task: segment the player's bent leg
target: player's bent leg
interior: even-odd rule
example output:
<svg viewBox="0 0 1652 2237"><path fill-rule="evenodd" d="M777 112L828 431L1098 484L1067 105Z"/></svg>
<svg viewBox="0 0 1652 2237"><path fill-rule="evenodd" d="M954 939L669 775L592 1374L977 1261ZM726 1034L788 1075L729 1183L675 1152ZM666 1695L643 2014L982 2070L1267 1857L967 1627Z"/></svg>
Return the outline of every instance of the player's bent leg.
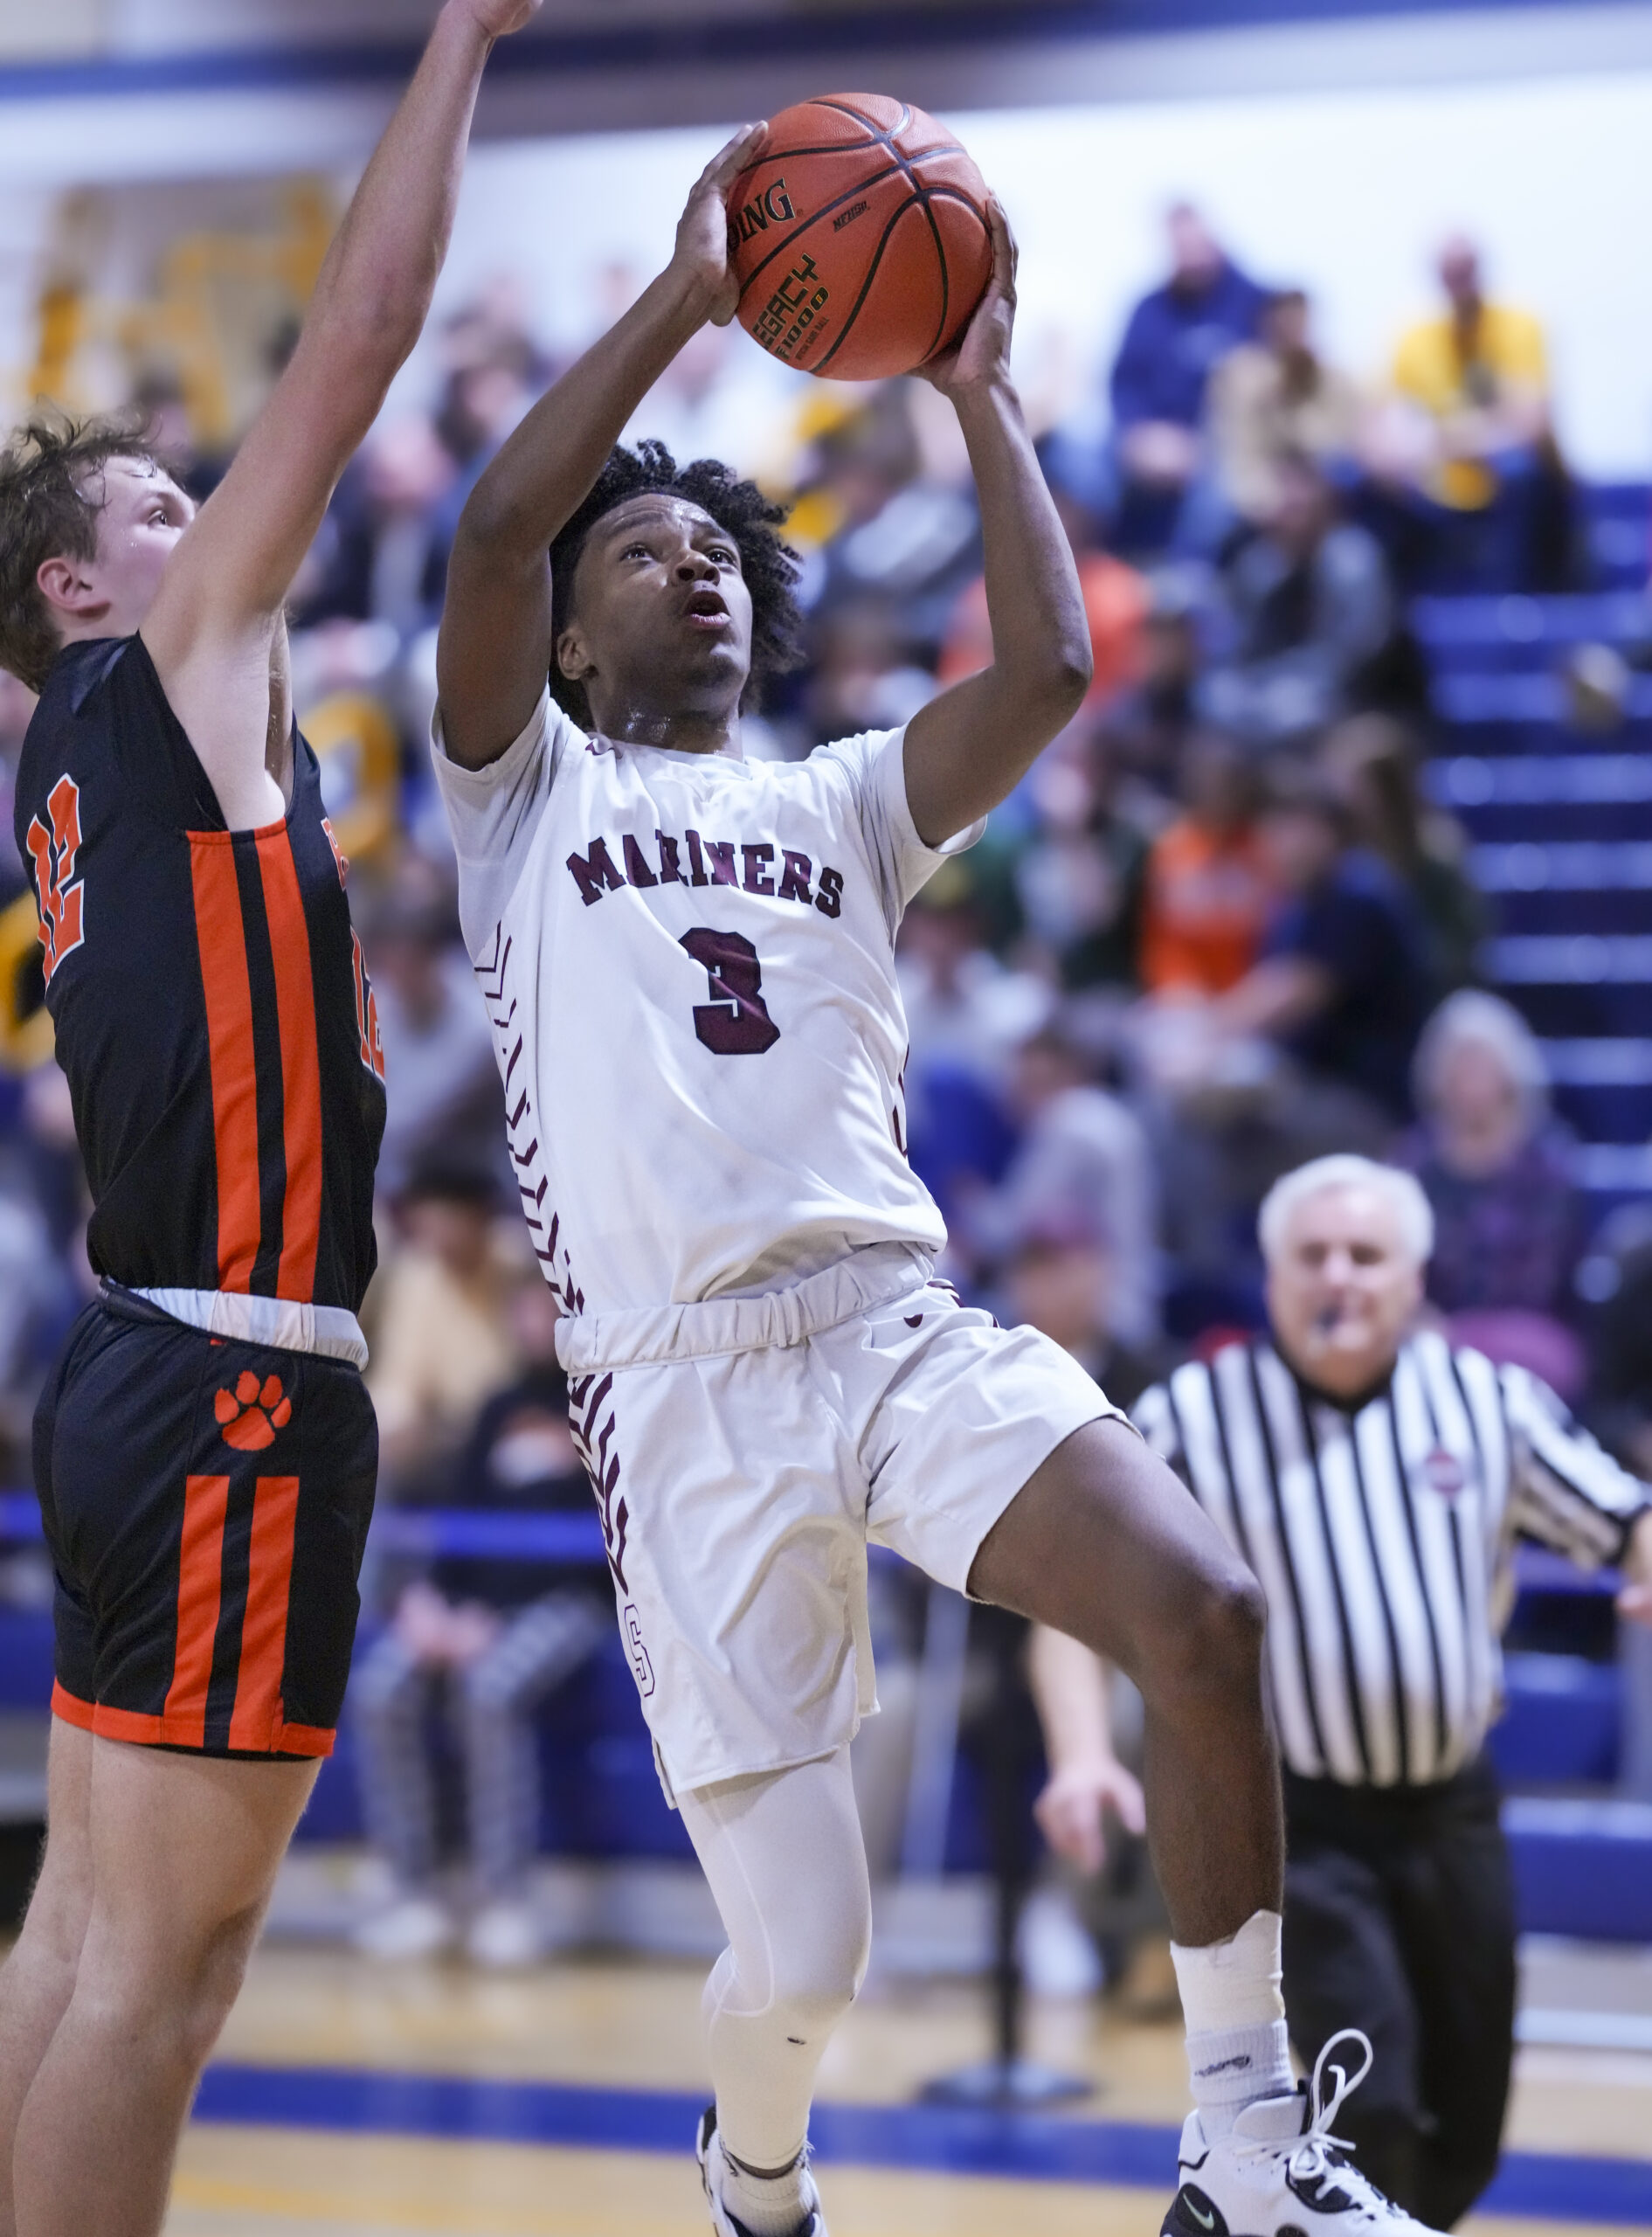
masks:
<svg viewBox="0 0 1652 2237"><path fill-rule="evenodd" d="M1123 1668L1142 1691L1145 1712L1149 1839L1177 1943L1201 1947L1234 1935L1257 1910L1278 1911L1282 1885L1282 1824L1278 1769L1263 1702L1261 1652L1266 1606L1261 1588L1171 1471L1121 1422L1100 1419L1073 1433L1037 1470L984 1540L969 1576L971 1595L1010 1608L1078 1639Z"/></svg>
<svg viewBox="0 0 1652 2237"><path fill-rule="evenodd" d="M23 2105L15 2144L14 2181L17 2237L154 2237L162 2227L173 2157L198 2075L234 2001L285 1851L317 1772L315 1760L230 1761L94 1739L87 1803L92 1897L72 1996Z"/></svg>
<svg viewBox="0 0 1652 2237"><path fill-rule="evenodd" d="M970 1572L970 1589L1078 1638L1124 1669L1142 1691L1146 1712L1146 1794L1150 1844L1170 1912L1195 2103L1179 2148L1180 2180L1160 2237L1207 2237L1301 2227L1305 2206L1323 2237L1420 2237L1420 2226L1383 2198L1336 2146L1333 2127L1344 2098L1370 2068L1369 2043L1344 2036L1325 2046L1307 2101L1295 2092L1289 2060L1282 1982L1282 1818L1279 1773L1261 1686L1265 1603L1260 1587L1173 1474L1120 1422L1104 1419L1074 1431L1037 1470L984 1540Z"/></svg>
<svg viewBox="0 0 1652 2237"><path fill-rule="evenodd" d="M6 2178L0 2185L0 2237L12 2237L17 2227L11 2180L13 2147L22 2105L70 2000L91 1908L90 1790L93 1742L90 1734L60 1720L52 1720L48 1765L47 1836L45 1853L18 1939L0 1972L0 2159Z"/></svg>
<svg viewBox="0 0 1652 2237"><path fill-rule="evenodd" d="M787 2237L811 2227L818 2204L804 2157L814 2075L830 2036L860 1988L871 1944L870 1887L846 1746L826 1758L681 1795L679 1805L719 1908L730 1944L708 1978L704 2000L715 2097L715 2134L702 2135L702 2157L714 2211L757 2237Z"/></svg>

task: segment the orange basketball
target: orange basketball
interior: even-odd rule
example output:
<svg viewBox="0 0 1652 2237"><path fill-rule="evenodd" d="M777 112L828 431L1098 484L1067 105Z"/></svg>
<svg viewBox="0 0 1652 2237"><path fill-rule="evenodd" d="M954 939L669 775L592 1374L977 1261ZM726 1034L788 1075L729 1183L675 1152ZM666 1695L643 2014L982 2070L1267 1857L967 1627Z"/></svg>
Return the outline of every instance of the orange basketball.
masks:
<svg viewBox="0 0 1652 2237"><path fill-rule="evenodd" d="M730 253L741 288L737 316L749 333L776 359L808 372L847 380L868 380L911 372L955 340L982 296L992 268L985 182L959 142L923 111L884 96L850 93L817 97L776 115L761 155L737 176L728 198Z"/></svg>

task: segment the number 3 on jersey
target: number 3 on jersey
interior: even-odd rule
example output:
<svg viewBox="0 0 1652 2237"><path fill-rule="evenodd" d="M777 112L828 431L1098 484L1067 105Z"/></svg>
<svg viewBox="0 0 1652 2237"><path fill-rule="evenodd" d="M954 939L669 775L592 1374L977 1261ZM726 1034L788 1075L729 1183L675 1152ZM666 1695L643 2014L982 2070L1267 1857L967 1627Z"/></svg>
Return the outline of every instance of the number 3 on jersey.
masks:
<svg viewBox="0 0 1652 2237"><path fill-rule="evenodd" d="M680 945L707 973L711 1001L694 1008L693 1015L696 1036L706 1048L719 1055L761 1054L772 1046L781 1035L761 995L761 966L756 946L741 934L697 927L682 936Z"/></svg>

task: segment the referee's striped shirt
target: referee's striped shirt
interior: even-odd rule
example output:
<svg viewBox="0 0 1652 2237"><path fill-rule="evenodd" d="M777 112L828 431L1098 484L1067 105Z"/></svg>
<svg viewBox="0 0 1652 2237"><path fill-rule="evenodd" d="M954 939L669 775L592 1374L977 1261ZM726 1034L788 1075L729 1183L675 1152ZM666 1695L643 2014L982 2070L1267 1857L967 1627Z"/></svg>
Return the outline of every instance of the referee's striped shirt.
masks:
<svg viewBox="0 0 1652 2237"><path fill-rule="evenodd" d="M1652 1496L1575 1424L1552 1390L1528 1373L1422 1333L1403 1345L1389 1382L1351 1413L1303 1384L1266 1340L1226 1347L1209 1363L1190 1362L1143 1396L1132 1415L1149 1442L1179 1472L1259 1580L1268 1604L1268 1651L1271 1687L1283 1759L1300 1776L1355 1785L1423 1783L1448 1778L1476 1756L1500 1700L1499 1627L1514 1537L1534 1537L1589 1568L1620 1559L1632 1523Z"/></svg>

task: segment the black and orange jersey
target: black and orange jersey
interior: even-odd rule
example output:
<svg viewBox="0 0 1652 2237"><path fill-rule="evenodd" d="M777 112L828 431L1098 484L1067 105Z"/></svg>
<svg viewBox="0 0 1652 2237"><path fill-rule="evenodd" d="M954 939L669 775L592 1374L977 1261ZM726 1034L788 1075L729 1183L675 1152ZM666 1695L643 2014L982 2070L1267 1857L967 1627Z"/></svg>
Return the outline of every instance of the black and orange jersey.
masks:
<svg viewBox="0 0 1652 2237"><path fill-rule="evenodd" d="M322 807L317 762L306 742L295 738L293 804L282 821L232 833L140 637L73 644L57 658L24 739L16 787L16 835L38 895L48 1005L93 1202L87 1243L93 1271L127 1286L225 1290L356 1310L374 1266L373 1178L385 1108L377 1015L344 890L346 869Z"/></svg>

